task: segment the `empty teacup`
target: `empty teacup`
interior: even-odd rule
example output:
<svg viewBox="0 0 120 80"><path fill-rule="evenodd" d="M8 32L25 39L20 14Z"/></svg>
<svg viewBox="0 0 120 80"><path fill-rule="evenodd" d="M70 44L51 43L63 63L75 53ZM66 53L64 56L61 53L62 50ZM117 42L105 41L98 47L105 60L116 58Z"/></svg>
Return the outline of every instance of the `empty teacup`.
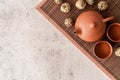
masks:
<svg viewBox="0 0 120 80"><path fill-rule="evenodd" d="M106 41L100 41L96 43L94 48L94 52L97 57L103 59L107 58L111 55L113 50L112 51L112 47L110 43Z"/></svg>
<svg viewBox="0 0 120 80"><path fill-rule="evenodd" d="M120 24L118 23L114 23L112 24L111 24L107 30L107 36L111 41L116 42L120 42Z"/></svg>

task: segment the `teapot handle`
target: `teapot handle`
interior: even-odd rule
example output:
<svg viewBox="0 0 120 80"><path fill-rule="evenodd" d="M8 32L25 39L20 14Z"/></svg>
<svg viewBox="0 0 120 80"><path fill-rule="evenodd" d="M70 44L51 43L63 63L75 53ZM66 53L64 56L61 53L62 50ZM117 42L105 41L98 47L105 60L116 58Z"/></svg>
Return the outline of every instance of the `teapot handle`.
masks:
<svg viewBox="0 0 120 80"><path fill-rule="evenodd" d="M105 23L109 21L114 19L114 16L113 16L103 19L103 23L104 21Z"/></svg>

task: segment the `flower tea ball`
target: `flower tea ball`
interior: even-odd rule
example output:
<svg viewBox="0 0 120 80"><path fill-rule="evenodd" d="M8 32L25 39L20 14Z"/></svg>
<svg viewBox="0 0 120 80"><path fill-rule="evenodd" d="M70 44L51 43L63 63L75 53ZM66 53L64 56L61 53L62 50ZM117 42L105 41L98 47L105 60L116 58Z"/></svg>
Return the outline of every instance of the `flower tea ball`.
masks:
<svg viewBox="0 0 120 80"><path fill-rule="evenodd" d="M96 2L93 0L86 0L86 2L90 5L92 5Z"/></svg>
<svg viewBox="0 0 120 80"><path fill-rule="evenodd" d="M77 0L75 4L76 8L80 10L84 9L86 6L86 1L84 0Z"/></svg>
<svg viewBox="0 0 120 80"><path fill-rule="evenodd" d="M105 1L100 1L98 4L98 9L102 11L107 9L108 7L108 3Z"/></svg>
<svg viewBox="0 0 120 80"><path fill-rule="evenodd" d="M118 47L115 51L115 55L120 57L120 47Z"/></svg>
<svg viewBox="0 0 120 80"><path fill-rule="evenodd" d="M55 3L59 5L60 4L62 4L63 0L54 0Z"/></svg>
<svg viewBox="0 0 120 80"><path fill-rule="evenodd" d="M63 3L60 8L60 10L64 13L66 13L70 12L71 8L70 4L68 3Z"/></svg>
<svg viewBox="0 0 120 80"><path fill-rule="evenodd" d="M70 18L66 18L64 22L64 23L66 26L67 27L71 27L73 24L73 20Z"/></svg>

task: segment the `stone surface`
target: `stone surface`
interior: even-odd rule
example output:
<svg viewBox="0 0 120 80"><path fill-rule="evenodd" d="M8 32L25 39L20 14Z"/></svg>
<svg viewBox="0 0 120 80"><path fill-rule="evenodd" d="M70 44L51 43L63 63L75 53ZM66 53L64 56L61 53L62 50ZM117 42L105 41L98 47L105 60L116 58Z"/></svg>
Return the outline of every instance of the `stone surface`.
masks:
<svg viewBox="0 0 120 80"><path fill-rule="evenodd" d="M39 13L34 7L42 0L0 0L0 80L110 80L100 69L85 56L84 56L82 52L75 47L72 43L51 24L41 15Z"/></svg>

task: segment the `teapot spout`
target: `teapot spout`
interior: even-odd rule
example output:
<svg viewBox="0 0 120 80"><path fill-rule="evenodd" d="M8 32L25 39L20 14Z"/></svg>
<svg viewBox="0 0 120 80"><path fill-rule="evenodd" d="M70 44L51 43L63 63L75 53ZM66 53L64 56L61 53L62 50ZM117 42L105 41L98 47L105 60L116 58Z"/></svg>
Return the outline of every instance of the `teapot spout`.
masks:
<svg viewBox="0 0 120 80"><path fill-rule="evenodd" d="M76 28L75 30L74 28L73 33L77 33Z"/></svg>
<svg viewBox="0 0 120 80"><path fill-rule="evenodd" d="M105 23L109 21L114 19L114 16L113 16L103 19L103 23L104 21Z"/></svg>
<svg viewBox="0 0 120 80"><path fill-rule="evenodd" d="M81 29L75 29L72 31L76 34L81 35Z"/></svg>

